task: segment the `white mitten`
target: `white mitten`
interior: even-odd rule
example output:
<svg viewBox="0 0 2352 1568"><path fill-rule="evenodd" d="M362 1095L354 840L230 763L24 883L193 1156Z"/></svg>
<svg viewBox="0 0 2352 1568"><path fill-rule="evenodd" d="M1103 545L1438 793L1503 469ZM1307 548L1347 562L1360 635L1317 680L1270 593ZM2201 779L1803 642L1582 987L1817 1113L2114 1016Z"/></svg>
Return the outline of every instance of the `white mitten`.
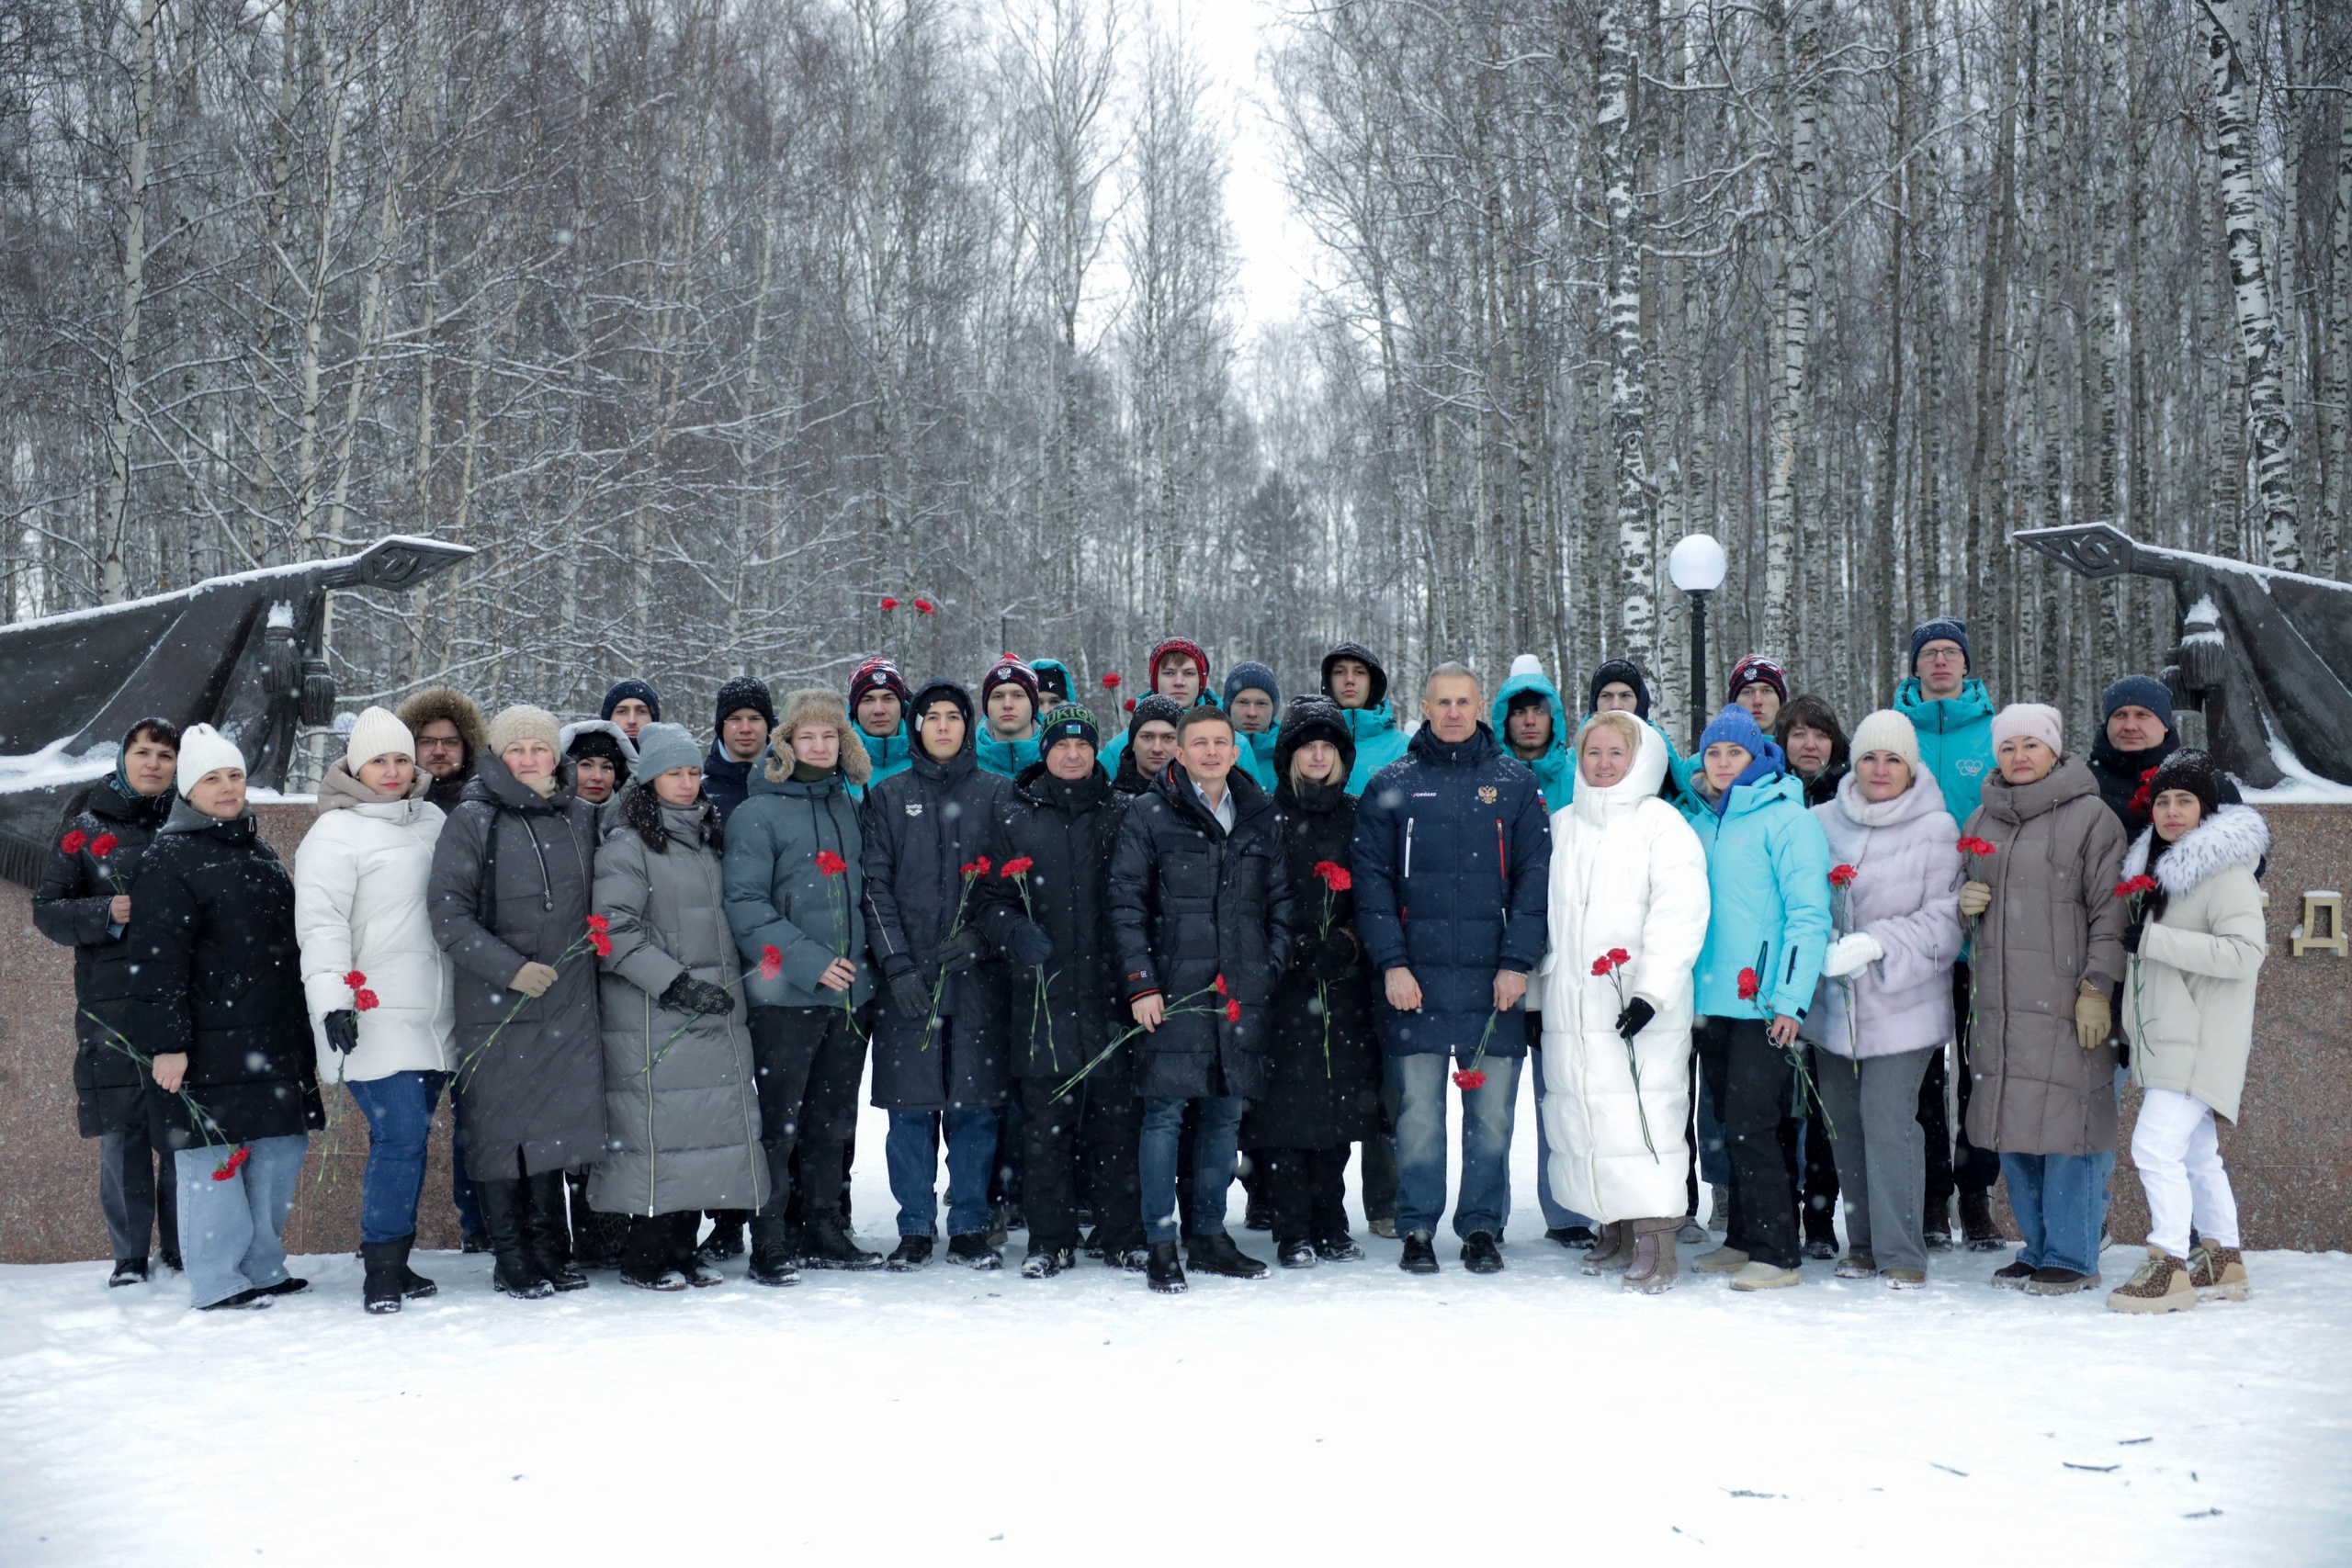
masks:
<svg viewBox="0 0 2352 1568"><path fill-rule="evenodd" d="M1831 979L1845 978L1857 973L1884 957L1884 949L1879 941L1866 932L1855 932L1840 938L1831 944L1825 961L1823 974Z"/></svg>

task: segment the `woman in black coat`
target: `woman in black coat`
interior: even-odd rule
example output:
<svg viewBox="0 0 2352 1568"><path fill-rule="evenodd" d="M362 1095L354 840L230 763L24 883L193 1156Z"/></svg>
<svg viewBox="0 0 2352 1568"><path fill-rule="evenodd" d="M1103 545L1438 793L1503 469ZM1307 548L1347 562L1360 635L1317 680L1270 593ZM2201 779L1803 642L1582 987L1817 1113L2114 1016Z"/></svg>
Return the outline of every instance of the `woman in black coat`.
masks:
<svg viewBox="0 0 2352 1568"><path fill-rule="evenodd" d="M947 1225L950 1260L982 1269L998 1268L1001 1258L988 1244L989 1183L1008 1085L1002 977L977 922L978 902L966 897L964 867L976 864L1011 787L1010 781L977 768L972 704L960 685L934 680L917 692L909 717L916 740L908 769L869 788L860 819L866 942L885 983L876 1009L871 1099L890 1116L886 1151L901 1242L888 1262L898 1270L920 1267L930 1259L937 1214L937 1151L944 1117L949 1179Z"/></svg>
<svg viewBox="0 0 2352 1568"><path fill-rule="evenodd" d="M131 888L126 986L118 1043L141 1056L164 1100L160 1108L175 1159L183 1256L195 1308L266 1306L272 1298L307 1289L307 1281L288 1277L280 1235L307 1151L308 1133L325 1120L313 1072L313 1044L301 975L292 880L257 830L246 801L243 756L210 726L197 725L183 736L175 773L179 794Z"/></svg>
<svg viewBox="0 0 2352 1568"><path fill-rule="evenodd" d="M1296 905L1297 940L1273 1000L1264 1094L1252 1100L1242 1125L1243 1145L1265 1164L1279 1262L1292 1268L1363 1257L1348 1234L1343 1179L1351 1145L1378 1134L1383 1059L1372 1012L1373 976L1353 930L1353 897L1348 874L1357 801L1345 791L1356 748L1343 714L1326 697L1295 699L1283 718L1274 759L1278 783L1275 796Z"/></svg>
<svg viewBox="0 0 2352 1568"><path fill-rule="evenodd" d="M571 1255L563 1174L598 1160L605 1134L603 1052L591 916L597 839L596 809L578 799L558 773L560 730L552 716L532 706L502 710L489 727L490 745L437 841L427 894L435 937L455 964L458 1113L465 1128L467 1173L475 1184L496 1258L492 1285L503 1293L532 1299L588 1284Z"/></svg>
<svg viewBox="0 0 2352 1568"><path fill-rule="evenodd" d="M151 717L135 723L122 743L116 770L92 788L66 822L31 900L35 925L51 941L74 948L76 1051L73 1072L81 1136L100 1139L100 1199L116 1261L109 1286L141 1283L148 1278L150 1232L159 1234L164 1266L179 1269L175 1162L162 1120L163 1101L143 1064L116 1043L119 1005L133 974L128 943L129 887L175 800L178 728L163 719Z"/></svg>
<svg viewBox="0 0 2352 1568"><path fill-rule="evenodd" d="M1143 1246L1136 1166L1141 1113L1125 1048L1114 1053L1066 1093L1058 1092L1128 1026L1116 1003L1116 959L1109 931L1107 889L1110 864L1129 797L1115 791L1097 758L1098 728L1090 710L1067 704L1046 714L1038 734L1044 760L1022 771L987 840L993 871L974 888L981 930L1007 960L1011 1065L1022 1109L1022 1200L1030 1230L1023 1276L1046 1279L1073 1264L1079 1245L1075 1170L1080 1141L1098 1156L1095 1193L1100 1224L1093 1247L1115 1265ZM1017 879L1003 874L1026 864Z"/></svg>

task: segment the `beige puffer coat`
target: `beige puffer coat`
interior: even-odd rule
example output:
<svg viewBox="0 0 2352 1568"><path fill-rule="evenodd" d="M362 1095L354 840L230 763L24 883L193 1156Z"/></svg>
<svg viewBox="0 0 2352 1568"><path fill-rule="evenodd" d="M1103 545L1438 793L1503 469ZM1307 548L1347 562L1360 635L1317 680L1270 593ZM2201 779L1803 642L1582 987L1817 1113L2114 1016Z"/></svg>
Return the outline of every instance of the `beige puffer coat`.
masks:
<svg viewBox="0 0 2352 1568"><path fill-rule="evenodd" d="M2077 994L2086 980L2110 994L2124 969L2120 938L2127 911L2113 895L2125 849L2125 836L2083 759L2069 754L2043 779L2023 786L1989 777L1963 831L1996 846L1988 862L1964 862L1964 875L1991 885L1994 898L1972 941L1974 1023L1968 1058L1973 1085L1966 1131L1976 1146L2004 1153L2053 1155L2111 1153L2117 1148L2116 1049L2110 1041L2086 1051L2079 1044L2074 1018Z"/></svg>
<svg viewBox="0 0 2352 1568"><path fill-rule="evenodd" d="M2229 1122L2236 1122L2251 1043L2258 971L2267 953L2262 896L2253 873L2270 845L2266 821L2251 807L2223 805L2213 818L2191 829L2157 858L2154 873L2165 894L2164 908L2147 921L2123 991L2123 1023L2132 1045L2132 1073L2136 1084L2189 1094ZM2122 868L2125 880L2146 872L2154 840L2153 828L2135 841Z"/></svg>

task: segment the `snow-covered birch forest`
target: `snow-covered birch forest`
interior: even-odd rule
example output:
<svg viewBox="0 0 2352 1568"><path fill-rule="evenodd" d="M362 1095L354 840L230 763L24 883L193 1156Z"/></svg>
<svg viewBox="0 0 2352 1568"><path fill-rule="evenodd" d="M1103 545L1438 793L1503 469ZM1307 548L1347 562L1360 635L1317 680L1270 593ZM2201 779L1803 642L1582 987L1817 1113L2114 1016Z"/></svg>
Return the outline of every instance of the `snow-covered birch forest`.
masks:
<svg viewBox="0 0 2352 1568"><path fill-rule="evenodd" d="M2110 517L2140 538L2326 574L2344 573L2352 341L2352 7L2308 0L1487 0L1259 6L1067 0L21 0L0 6L0 613L19 619L417 533L477 546L481 556L409 599L338 598L332 652L349 703L434 680L577 710L624 672L695 700L740 669L785 683L834 677L864 652L973 676L999 649L1065 658L1091 685L1171 630L1303 682L1329 641L1370 640L1403 677L1455 656L1490 671L1532 650L1571 682L1613 653L1651 664L1671 716L1688 700L1684 610L1663 571L1673 541L1706 530L1731 552L1710 652L1771 651L1849 715L1884 699L1917 618L1963 613L1996 696L2059 700L2077 728L2112 672L2159 664L2172 615L2154 585L2084 582L2006 543L2012 529ZM1227 170L1243 142L1278 158L1299 238L1297 309L1243 309ZM1220 85L1203 36L1260 28L1256 81Z"/></svg>

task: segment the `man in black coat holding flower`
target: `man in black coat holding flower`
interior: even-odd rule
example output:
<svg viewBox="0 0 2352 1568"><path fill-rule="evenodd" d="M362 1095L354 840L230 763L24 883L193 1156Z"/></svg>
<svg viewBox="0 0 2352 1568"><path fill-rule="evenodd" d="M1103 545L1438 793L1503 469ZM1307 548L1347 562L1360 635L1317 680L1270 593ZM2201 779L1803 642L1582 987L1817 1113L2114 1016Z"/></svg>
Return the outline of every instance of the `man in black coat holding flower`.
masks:
<svg viewBox="0 0 2352 1568"><path fill-rule="evenodd" d="M1178 1248L1177 1150L1188 1101L1198 1101L1189 1261L1199 1269L1237 1278L1261 1278L1266 1266L1240 1252L1225 1230L1225 1210L1245 1100L1264 1093L1271 1004L1290 961L1295 910L1279 818L1270 795L1234 765L1238 755L1231 721L1219 708L1193 707L1180 721L1179 755L1129 808L1112 866L1110 902L1122 998L1145 1035L1137 1043L1137 1089L1146 1104L1139 1157L1150 1286L1165 1292L1186 1288Z"/></svg>

